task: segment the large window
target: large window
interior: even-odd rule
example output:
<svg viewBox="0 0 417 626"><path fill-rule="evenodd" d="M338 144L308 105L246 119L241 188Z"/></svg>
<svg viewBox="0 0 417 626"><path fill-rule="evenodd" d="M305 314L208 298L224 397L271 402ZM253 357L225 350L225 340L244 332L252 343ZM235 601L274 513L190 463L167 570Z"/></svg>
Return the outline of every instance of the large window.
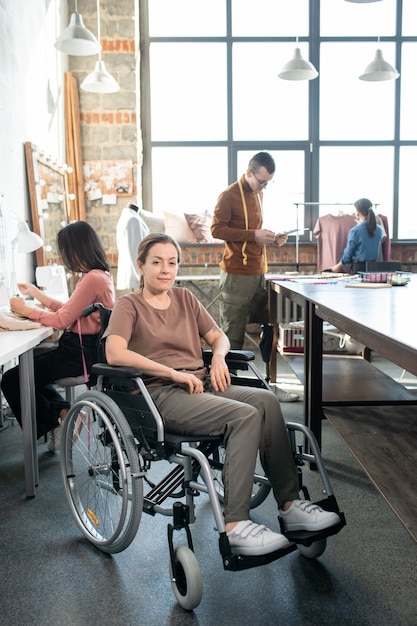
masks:
<svg viewBox="0 0 417 626"><path fill-rule="evenodd" d="M414 206L414 165L417 154L417 97L415 93L415 69L417 65L417 2L413 0L386 0L370 3L354 3L341 0L217 0L140 0L142 75L142 125L144 141L144 205L156 212L212 212L219 193L245 171L249 157L263 148L273 153L277 166L275 181L264 193L265 224L276 230L286 230L296 226L313 228L318 216L353 203L358 197L367 196L377 205L378 211L388 217L391 237L404 240L417 238L417 223ZM277 78L281 68L291 57L296 46L317 67L320 76L312 81L287 81ZM373 58L378 47L400 73L400 79L380 82L361 81L358 77Z"/></svg>

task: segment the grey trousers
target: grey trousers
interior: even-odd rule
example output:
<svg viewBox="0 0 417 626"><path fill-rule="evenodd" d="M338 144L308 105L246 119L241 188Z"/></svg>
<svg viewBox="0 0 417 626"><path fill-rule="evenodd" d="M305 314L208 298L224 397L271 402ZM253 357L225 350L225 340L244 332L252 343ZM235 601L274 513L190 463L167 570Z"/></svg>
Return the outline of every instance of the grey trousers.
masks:
<svg viewBox="0 0 417 626"><path fill-rule="evenodd" d="M164 419L169 431L181 434L206 435L224 435L226 455L223 473L223 482L225 489L224 514L226 523L249 519L250 502L256 461L258 450L263 468L272 485L273 493L279 507L286 502L298 498L298 484L295 465L289 443L288 432L283 419L279 403L273 392L263 389L232 385L224 392L205 392L201 394L191 394L176 385L167 385L148 389Z"/></svg>
<svg viewBox="0 0 417 626"><path fill-rule="evenodd" d="M220 326L229 339L232 349L242 349L244 342L246 326L248 322L264 324L270 320L267 305L268 299L264 275L241 275L229 274L221 270L219 286L220 294L219 298L220 320Z"/></svg>

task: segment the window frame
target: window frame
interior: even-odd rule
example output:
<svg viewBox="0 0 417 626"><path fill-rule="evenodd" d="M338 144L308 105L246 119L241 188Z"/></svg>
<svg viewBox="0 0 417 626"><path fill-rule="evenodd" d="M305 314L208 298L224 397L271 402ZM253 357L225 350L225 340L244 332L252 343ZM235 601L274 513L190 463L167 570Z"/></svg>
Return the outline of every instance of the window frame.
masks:
<svg viewBox="0 0 417 626"><path fill-rule="evenodd" d="M320 76L308 84L308 138L304 141L259 141L234 141L232 135L233 130L232 119L233 104L232 81L232 48L234 42L293 42L295 37L233 37L231 31L232 0L225 0L227 28L225 36L219 37L150 37L148 29L148 0L139 0L140 56L141 90L140 102L141 110L141 127L143 146L142 185L142 204L152 211L152 172L151 155L153 147L210 146L219 146L227 148L228 156L228 180L230 185L242 173L237 171L237 153L241 150L303 150L305 154L304 225L312 230L319 216L320 206L319 188L320 154L321 147L348 147L391 146L394 150L393 193L393 221L390 235L393 241L405 244L416 240L410 239L398 239L399 183L400 148L404 146L417 146L417 140L405 140L400 138L401 85L401 57L402 44L406 42L417 42L417 36L401 36L403 0L396 0L396 22L394 35L380 38L381 45L385 42L393 42L395 49L395 59L389 61L395 63L400 76L395 82L394 125L394 138L386 141L347 140L321 140L319 123L320 87ZM223 141L153 142L150 133L151 123L149 49L152 42L176 42L191 41L224 42L227 48L227 138ZM309 59L320 72L320 47L322 42L348 42L361 41L375 43L375 36L364 37L336 36L320 37L320 0L309 0L309 35L304 37L299 37L299 42L306 42L309 47ZM301 241L310 241L309 232L299 237Z"/></svg>

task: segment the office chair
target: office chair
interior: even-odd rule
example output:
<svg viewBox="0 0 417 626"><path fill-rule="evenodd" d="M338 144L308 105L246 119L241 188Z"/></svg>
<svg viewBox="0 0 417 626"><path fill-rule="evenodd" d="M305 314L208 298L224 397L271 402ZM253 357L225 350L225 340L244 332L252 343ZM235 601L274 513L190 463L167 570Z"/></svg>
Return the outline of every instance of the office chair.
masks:
<svg viewBox="0 0 417 626"><path fill-rule="evenodd" d="M367 261L366 264L366 272L396 272L402 270L402 263L399 261Z"/></svg>

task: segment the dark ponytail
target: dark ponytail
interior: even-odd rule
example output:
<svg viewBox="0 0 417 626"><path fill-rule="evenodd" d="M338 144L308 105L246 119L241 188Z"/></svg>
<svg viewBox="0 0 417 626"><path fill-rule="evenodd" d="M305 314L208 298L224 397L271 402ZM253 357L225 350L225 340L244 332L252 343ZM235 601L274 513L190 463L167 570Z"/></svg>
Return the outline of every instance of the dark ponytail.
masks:
<svg viewBox="0 0 417 626"><path fill-rule="evenodd" d="M374 237L376 232L376 226L377 224L375 214L372 208L372 203L369 199L365 198L361 198L354 203L356 210L364 216L366 217L367 226L370 237Z"/></svg>

